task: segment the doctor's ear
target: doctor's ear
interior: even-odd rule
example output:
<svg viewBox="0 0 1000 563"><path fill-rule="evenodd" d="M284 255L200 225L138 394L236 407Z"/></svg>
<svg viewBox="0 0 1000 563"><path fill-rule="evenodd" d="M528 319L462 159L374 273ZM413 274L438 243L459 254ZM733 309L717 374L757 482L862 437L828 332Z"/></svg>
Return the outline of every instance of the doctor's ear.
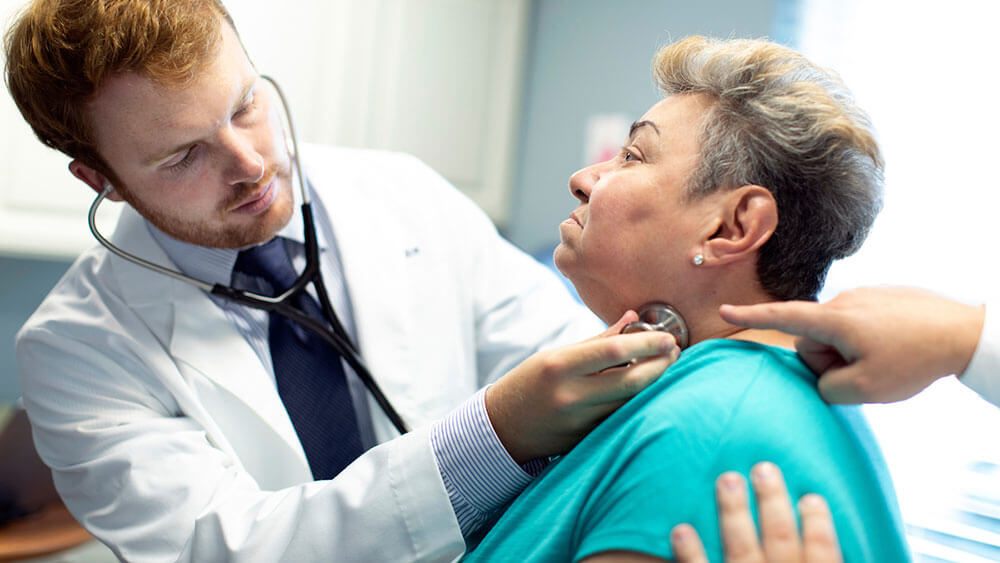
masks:
<svg viewBox="0 0 1000 563"><path fill-rule="evenodd" d="M728 193L721 202L719 225L717 231L703 244L704 260L706 264L725 264L741 260L751 256L773 235L778 223L778 214L777 203L770 191L763 187L755 185L746 185Z"/></svg>
<svg viewBox="0 0 1000 563"><path fill-rule="evenodd" d="M76 159L70 162L68 167L71 174L81 181L86 184L99 194L103 192L111 184L108 178L93 168ZM107 200L118 201L124 201L119 192L115 190L110 192L107 196Z"/></svg>

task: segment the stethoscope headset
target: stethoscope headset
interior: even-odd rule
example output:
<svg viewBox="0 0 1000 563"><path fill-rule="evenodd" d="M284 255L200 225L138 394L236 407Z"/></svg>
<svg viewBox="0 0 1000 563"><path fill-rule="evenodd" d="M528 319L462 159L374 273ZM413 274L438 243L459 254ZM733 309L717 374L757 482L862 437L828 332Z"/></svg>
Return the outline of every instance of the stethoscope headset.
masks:
<svg viewBox="0 0 1000 563"><path fill-rule="evenodd" d="M622 329L621 334L648 331L662 331L674 335L678 346L681 350L686 349L689 343L689 331L685 320L677 309L664 303L649 303L638 311L639 321L629 323Z"/></svg>

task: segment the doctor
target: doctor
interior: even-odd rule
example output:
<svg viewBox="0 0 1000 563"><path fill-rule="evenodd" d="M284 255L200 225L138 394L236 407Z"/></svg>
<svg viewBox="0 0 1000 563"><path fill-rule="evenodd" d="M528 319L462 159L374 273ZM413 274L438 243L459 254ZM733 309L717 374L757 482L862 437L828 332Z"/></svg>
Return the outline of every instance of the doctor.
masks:
<svg viewBox="0 0 1000 563"><path fill-rule="evenodd" d="M464 539L525 486L544 457L564 452L604 416L659 375L677 354L672 337L657 333L608 336L550 352L538 348L573 342L600 329L548 272L501 239L486 217L435 173L410 156L316 146L301 155L314 196L323 269L334 308L391 402L414 431L400 437L337 356L270 318L119 258L99 247L82 254L23 328L16 343L24 400L40 455L51 468L59 492L74 516L122 559L146 561L452 560L464 551ZM110 198L126 202L112 240L126 251L214 283L258 282L281 286L279 271L304 262L288 149L284 144L275 98L249 61L224 6L215 0L37 0L28 5L6 36L7 84L21 111L42 142L71 156L70 173L95 190L113 186ZM279 258L254 271L264 248L280 251ZM612 335L636 316L631 312L606 332ZM632 361L626 369L598 371Z"/></svg>

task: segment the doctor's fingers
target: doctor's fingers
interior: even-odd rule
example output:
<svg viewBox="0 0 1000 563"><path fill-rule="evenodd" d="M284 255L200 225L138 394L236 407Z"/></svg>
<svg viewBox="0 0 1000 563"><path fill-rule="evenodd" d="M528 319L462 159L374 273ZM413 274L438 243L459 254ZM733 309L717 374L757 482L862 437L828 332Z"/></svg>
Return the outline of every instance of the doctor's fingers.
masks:
<svg viewBox="0 0 1000 563"><path fill-rule="evenodd" d="M795 341L795 349L802 360L816 375L822 375L828 372L848 365L847 356L853 358L859 355L853 350L841 350L828 344L804 337L798 337Z"/></svg>
<svg viewBox="0 0 1000 563"><path fill-rule="evenodd" d="M760 563L765 561L753 518L750 512L746 481L742 475L736 472L725 472L716 481L716 497L719 515L719 530L722 540L725 562L730 563ZM703 563L709 560L696 531L689 524L682 524L675 527L671 534L671 543L675 560L679 563Z"/></svg>
<svg viewBox="0 0 1000 563"><path fill-rule="evenodd" d="M720 316L728 323L751 328L776 330L812 339L822 343L836 345L852 334L851 326L846 322L841 311L831 305L804 301L787 301L743 306L723 305L719 307Z"/></svg>
<svg viewBox="0 0 1000 563"><path fill-rule="evenodd" d="M680 524L673 529L670 536L671 546L675 563L708 563L708 559L703 545L697 533L691 525L687 524Z"/></svg>
<svg viewBox="0 0 1000 563"><path fill-rule="evenodd" d="M588 402L593 405L614 405L615 408L643 390L656 381L677 358L680 350L676 348L665 356L656 356L632 362L626 366L612 368L589 376L579 382L579 387L589 398Z"/></svg>
<svg viewBox="0 0 1000 563"><path fill-rule="evenodd" d="M764 557L750 510L745 479L737 472L726 472L716 480L716 494L719 513L719 526L726 561L732 563L763 562Z"/></svg>
<svg viewBox="0 0 1000 563"><path fill-rule="evenodd" d="M586 341L590 341L620 334L624 327L631 323L639 320L638 314L633 310L627 310L619 320L600 333L586 340Z"/></svg>
<svg viewBox="0 0 1000 563"><path fill-rule="evenodd" d="M809 494L802 497L797 505L802 525L802 532L804 547L804 561L811 563L839 563L843 561L830 510L826 502L821 496L814 494Z"/></svg>
<svg viewBox="0 0 1000 563"><path fill-rule="evenodd" d="M780 470L776 465L768 462L760 462L751 469L751 481L757 502L760 530L764 551L768 561L797 561L802 557L801 548L796 520L784 480Z"/></svg>
<svg viewBox="0 0 1000 563"><path fill-rule="evenodd" d="M554 375L569 375L581 376L593 374L612 368L638 362L658 356L675 358L679 353L679 349L673 336L667 333L650 331L629 334L609 336L585 341L559 349L550 351L546 359L546 370Z"/></svg>

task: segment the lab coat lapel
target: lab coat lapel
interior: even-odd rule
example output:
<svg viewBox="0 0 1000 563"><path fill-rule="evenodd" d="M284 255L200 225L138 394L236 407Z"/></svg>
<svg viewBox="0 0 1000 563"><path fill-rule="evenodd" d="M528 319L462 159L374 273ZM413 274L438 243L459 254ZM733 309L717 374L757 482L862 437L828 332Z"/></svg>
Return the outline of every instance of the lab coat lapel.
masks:
<svg viewBox="0 0 1000 563"><path fill-rule="evenodd" d="M195 418L213 417L213 413L227 412L228 404L212 404L231 396L250 407L244 411L253 413L275 432L301 460L302 465L308 475L308 466L298 438L273 383L253 350L226 315L198 288L146 270L116 257L114 264L120 280L123 294L134 310L145 319L178 364L184 364L228 392L221 394L198 393L198 385L192 385L190 390L198 395L193 406ZM118 245L130 252L159 264L173 266L167 256L151 237L142 219L130 208L126 208L112 239Z"/></svg>
<svg viewBox="0 0 1000 563"><path fill-rule="evenodd" d="M247 405L252 412L263 420L296 452L302 452L298 438L273 383L261 364L256 354L222 310L211 303L202 295L191 295L199 291L193 288L174 302L174 323L170 345L171 355L181 362L185 363Z"/></svg>
<svg viewBox="0 0 1000 563"><path fill-rule="evenodd" d="M363 359L392 404L408 424L416 425L422 418L416 399L405 392L406 387L387 383L390 379L407 378L419 359L413 355L421 346L421 336L417 331L410 307L403 304L410 297L407 255L414 251L397 223L378 219L386 202L375 194L385 186L367 186L365 176L359 175L350 178L338 177L317 183L341 257L345 283L353 309L358 343ZM369 403L378 436L382 440L394 435L388 420L374 401L370 399Z"/></svg>

